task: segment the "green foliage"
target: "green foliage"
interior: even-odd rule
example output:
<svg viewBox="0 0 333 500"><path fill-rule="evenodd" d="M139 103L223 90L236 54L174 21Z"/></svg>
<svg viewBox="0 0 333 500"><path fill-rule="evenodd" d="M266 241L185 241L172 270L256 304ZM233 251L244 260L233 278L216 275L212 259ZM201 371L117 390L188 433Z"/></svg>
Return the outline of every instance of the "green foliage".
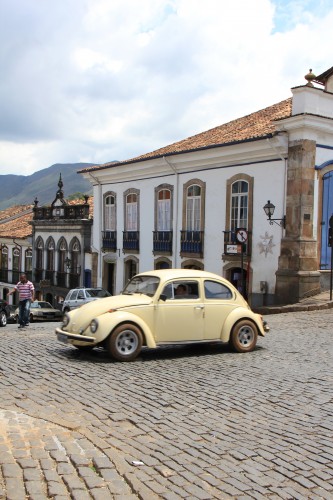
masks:
<svg viewBox="0 0 333 500"><path fill-rule="evenodd" d="M74 200L79 199L84 201L84 199L85 193L80 192L76 192L72 194L68 196L67 195L67 200Z"/></svg>

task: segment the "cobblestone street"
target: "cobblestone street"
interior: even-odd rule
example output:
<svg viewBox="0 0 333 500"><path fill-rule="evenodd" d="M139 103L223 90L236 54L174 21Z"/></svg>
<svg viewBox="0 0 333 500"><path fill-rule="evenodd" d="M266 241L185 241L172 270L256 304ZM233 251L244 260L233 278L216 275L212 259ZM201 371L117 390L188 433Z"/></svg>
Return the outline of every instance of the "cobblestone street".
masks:
<svg viewBox="0 0 333 500"><path fill-rule="evenodd" d="M333 309L317 311L270 315L266 317L272 331L264 338L260 337L255 351L248 354L234 354L224 345L169 348L145 352L133 363L117 363L101 350L84 353L56 342L54 323L34 324L22 331L12 324L0 329L0 498L14 500L70 499L145 499L284 499L333 499Z"/></svg>

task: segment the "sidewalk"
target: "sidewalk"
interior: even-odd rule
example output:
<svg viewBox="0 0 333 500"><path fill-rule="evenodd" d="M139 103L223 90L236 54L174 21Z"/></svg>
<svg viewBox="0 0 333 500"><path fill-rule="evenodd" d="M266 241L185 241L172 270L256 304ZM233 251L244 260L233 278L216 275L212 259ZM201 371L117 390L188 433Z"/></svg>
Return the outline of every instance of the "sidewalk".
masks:
<svg viewBox="0 0 333 500"><path fill-rule="evenodd" d="M327 309L333 308L333 301L330 300L330 291L326 290L316 295L303 299L299 302L294 304L285 305L263 306L257 308L253 308L254 311L264 315L273 314L293 312L308 311Z"/></svg>

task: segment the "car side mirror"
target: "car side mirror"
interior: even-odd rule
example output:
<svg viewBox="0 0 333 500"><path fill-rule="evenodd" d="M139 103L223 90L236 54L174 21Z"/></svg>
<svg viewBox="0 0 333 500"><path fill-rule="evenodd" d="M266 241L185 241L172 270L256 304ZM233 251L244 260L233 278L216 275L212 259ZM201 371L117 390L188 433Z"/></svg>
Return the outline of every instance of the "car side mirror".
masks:
<svg viewBox="0 0 333 500"><path fill-rule="evenodd" d="M159 298L159 300L166 301L167 299L167 295L165 294L161 294Z"/></svg>

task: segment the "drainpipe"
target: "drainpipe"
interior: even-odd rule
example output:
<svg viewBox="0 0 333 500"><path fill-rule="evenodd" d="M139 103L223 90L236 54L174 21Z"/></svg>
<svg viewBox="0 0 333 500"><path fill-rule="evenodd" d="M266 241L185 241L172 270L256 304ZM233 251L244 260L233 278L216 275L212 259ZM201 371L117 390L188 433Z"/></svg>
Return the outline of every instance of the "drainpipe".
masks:
<svg viewBox="0 0 333 500"><path fill-rule="evenodd" d="M101 226L99 229L99 241L98 262L98 276L102 282L102 272L101 251L102 245ZM94 176L89 172L88 173L93 180L98 184L99 192L99 214L101 215L103 214L102 195L102 185L100 181ZM101 224L101 218L99 217L98 219ZM91 244L91 248L93 249L93 247Z"/></svg>
<svg viewBox="0 0 333 500"><path fill-rule="evenodd" d="M175 195L176 204L175 211L175 217L174 224L175 232L173 240L173 245L174 267L177 268L178 266L178 243L179 219L178 215L179 213L178 209L179 205L179 174L175 166L164 156L163 157L164 160L174 173L176 178Z"/></svg>

